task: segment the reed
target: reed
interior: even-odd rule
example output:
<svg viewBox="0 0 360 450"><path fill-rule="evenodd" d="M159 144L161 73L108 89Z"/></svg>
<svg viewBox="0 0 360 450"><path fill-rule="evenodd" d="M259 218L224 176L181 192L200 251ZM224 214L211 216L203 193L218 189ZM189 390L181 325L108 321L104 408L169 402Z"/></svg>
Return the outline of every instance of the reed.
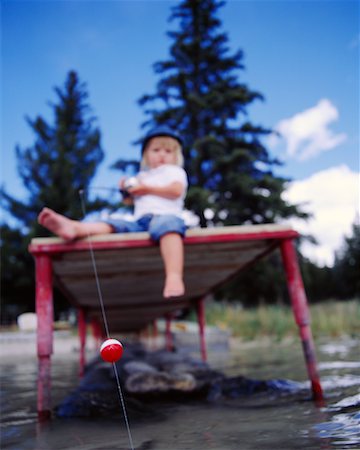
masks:
<svg viewBox="0 0 360 450"><path fill-rule="evenodd" d="M298 329L295 323L291 307L284 305L261 305L255 308L245 308L240 305L242 304L209 302L206 308L206 316L207 324L230 330L233 336L240 337L245 340L251 340L264 337L270 337L276 340L281 340L290 336L297 335ZM332 300L318 304L310 305L311 322L311 326L314 337L326 336L359 335L360 331L360 301L357 299L346 301L340 301Z"/></svg>

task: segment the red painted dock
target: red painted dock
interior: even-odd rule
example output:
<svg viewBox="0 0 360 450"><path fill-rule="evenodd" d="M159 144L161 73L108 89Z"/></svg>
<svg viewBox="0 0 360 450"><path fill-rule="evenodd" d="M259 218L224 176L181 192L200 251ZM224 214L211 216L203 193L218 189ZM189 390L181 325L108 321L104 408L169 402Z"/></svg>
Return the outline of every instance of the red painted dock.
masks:
<svg viewBox="0 0 360 450"><path fill-rule="evenodd" d="M315 351L310 326L310 319L307 301L293 243L298 233L289 227L270 224L266 225L235 226L188 230L185 239L185 274L186 296L171 300L162 298L163 278L163 265L158 247L149 238L147 233L114 234L97 236L72 242L65 242L58 238L37 238L32 240L28 250L34 255L36 266L36 310L38 317L38 354L39 362L38 409L40 417L47 417L51 409L50 392L50 364L53 336L53 285L57 284L71 304L79 309L79 329L82 349L85 344L85 320L91 320L101 333L103 326L102 314L91 255L89 248L93 249L96 265L109 331L114 334L141 330L161 317L170 317L175 312L184 308L195 308L198 314L201 351L206 360L206 345L204 336L205 316L204 312L206 297L240 271L280 247L295 319L298 326L314 398L318 400L322 399L322 392L316 365ZM80 358L83 365L83 351Z"/></svg>

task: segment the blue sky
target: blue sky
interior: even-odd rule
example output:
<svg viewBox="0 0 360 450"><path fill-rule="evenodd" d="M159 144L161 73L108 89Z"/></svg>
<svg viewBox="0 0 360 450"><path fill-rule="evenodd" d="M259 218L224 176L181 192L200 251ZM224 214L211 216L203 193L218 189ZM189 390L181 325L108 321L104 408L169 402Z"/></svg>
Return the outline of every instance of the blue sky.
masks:
<svg viewBox="0 0 360 450"><path fill-rule="evenodd" d="M229 0L218 14L228 35L231 50L243 49L245 69L239 79L264 95L266 101L254 103L248 110L251 121L278 130L284 135L280 141L272 137L268 142L270 152L285 163L277 172L293 180L286 194L291 201L308 203L309 211L314 212L314 219L307 224L293 222L300 231L313 233L324 240L319 247L306 249L308 256L322 263L331 263L333 251L339 248L344 234L348 233L359 206L359 2L347 0L286 0L282 1L262 0ZM140 150L131 144L140 134L140 125L146 117L136 102L143 94L152 93L158 80L152 69L152 63L167 59L170 41L165 32L177 28L177 24L167 22L172 8L179 1L129 0L100 1L72 0L33 1L1 0L2 119L1 124L1 182L10 193L20 198L26 198L26 192L18 179L14 151L16 144L25 147L33 143L34 137L24 118L41 115L51 122L52 114L48 103L57 100L53 88L63 84L69 70L76 70L88 87L90 103L102 132L102 144L107 156L93 185L114 186L120 174L109 170L109 165L121 157L138 158ZM334 223L328 219L335 215L343 218Z"/></svg>

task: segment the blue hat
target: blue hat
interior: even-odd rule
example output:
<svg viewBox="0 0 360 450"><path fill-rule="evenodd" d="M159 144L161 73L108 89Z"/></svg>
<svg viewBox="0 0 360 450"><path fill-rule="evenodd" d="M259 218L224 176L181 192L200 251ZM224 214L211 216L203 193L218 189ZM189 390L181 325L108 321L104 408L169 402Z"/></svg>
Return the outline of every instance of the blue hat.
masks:
<svg viewBox="0 0 360 450"><path fill-rule="evenodd" d="M170 137L176 140L181 144L179 145L183 145L183 143L181 137L175 132L167 126L165 125L161 125L159 126L154 128L149 131L145 137L142 144L142 148L141 150L143 154L145 148L147 144L150 139L156 137L165 136Z"/></svg>

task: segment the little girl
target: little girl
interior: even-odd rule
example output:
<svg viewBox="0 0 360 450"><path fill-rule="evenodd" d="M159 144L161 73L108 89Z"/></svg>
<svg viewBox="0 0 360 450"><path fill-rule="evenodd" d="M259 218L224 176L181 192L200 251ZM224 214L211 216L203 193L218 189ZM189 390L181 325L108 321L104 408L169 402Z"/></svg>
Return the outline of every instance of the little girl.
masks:
<svg viewBox="0 0 360 450"><path fill-rule="evenodd" d="M181 138L174 132L167 127L162 126L150 131L145 138L142 147L142 153L141 170L137 176L137 185L127 189L134 202L134 221L126 221L122 219L112 219L96 222L83 222L67 218L46 207L39 213L38 220L40 224L65 240L71 240L99 234L129 232L148 231L151 237L155 242L159 242L161 255L163 259L165 270L165 280L163 294L165 298L184 296L185 290L183 279L184 252L182 239L185 234L186 226L181 216L188 184L186 174L183 168L182 143ZM124 189L124 180L120 180L120 188Z"/></svg>

